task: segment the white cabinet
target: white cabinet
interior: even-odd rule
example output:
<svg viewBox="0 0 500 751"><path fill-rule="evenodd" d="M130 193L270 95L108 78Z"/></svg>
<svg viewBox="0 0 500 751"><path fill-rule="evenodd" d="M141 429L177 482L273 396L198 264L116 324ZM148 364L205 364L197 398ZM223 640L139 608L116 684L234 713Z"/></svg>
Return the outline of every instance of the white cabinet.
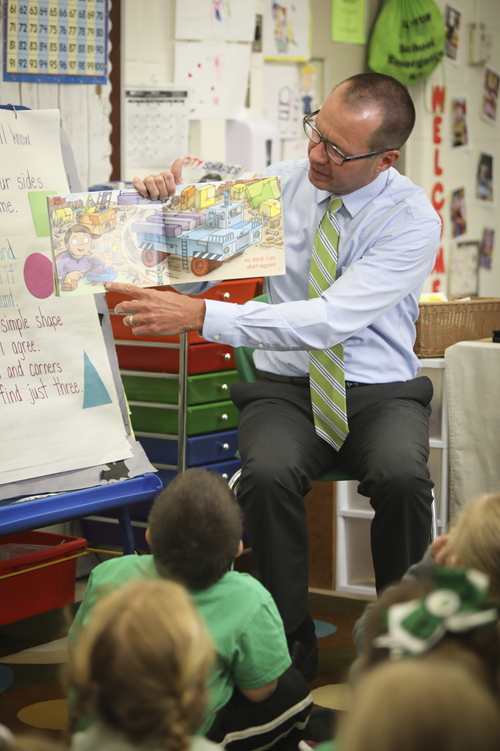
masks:
<svg viewBox="0 0 500 751"><path fill-rule="evenodd" d="M370 536L370 526L374 513L367 498L357 493L357 481L337 482L336 491L336 590L365 595L375 595L375 579L371 553ZM421 360L422 369L418 374L427 376L433 381L434 391L429 429L430 441L429 470L435 485L434 489L438 534L446 529L448 521L448 453L449 449L445 368L445 358L430 358Z"/></svg>

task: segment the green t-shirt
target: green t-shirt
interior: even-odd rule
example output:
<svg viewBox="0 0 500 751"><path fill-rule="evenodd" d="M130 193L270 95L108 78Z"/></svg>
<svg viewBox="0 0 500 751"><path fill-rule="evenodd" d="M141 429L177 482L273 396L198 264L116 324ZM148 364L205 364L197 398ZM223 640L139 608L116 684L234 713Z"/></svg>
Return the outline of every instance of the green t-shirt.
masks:
<svg viewBox="0 0 500 751"><path fill-rule="evenodd" d="M204 734L211 726L216 712L229 701L235 686L245 689L253 689L265 685L281 675L291 665L283 624L272 597L264 587L250 575L229 571L211 587L192 593L193 600L199 612L203 617L214 642L217 655L208 683L211 699L206 715L206 720L199 733ZM80 628L88 623L96 603L105 595L137 578L160 578L151 556L128 555L99 564L91 573L83 600L68 634L69 643L76 645Z"/></svg>

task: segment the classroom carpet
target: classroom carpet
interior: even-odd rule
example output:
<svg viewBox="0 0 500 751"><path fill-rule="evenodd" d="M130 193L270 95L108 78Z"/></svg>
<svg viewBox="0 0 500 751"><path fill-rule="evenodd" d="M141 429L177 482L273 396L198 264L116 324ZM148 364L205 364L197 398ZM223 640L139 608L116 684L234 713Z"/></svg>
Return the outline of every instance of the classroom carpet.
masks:
<svg viewBox="0 0 500 751"><path fill-rule="evenodd" d="M6 726L14 733L26 733L35 729L50 738L59 739L67 723L66 706L67 633L79 603L35 616L0 627L0 723ZM356 655L351 635L354 622L364 610L366 602L347 598L310 594L311 614L316 623L319 652L319 675L310 685L315 705L333 708L340 714L349 709L350 693L347 683L348 670Z"/></svg>

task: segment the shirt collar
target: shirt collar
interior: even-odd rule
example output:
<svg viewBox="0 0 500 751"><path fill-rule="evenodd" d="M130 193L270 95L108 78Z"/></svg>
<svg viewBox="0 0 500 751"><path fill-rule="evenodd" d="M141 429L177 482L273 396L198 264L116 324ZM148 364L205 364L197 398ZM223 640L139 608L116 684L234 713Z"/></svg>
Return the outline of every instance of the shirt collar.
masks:
<svg viewBox="0 0 500 751"><path fill-rule="evenodd" d="M383 190L388 183L390 169L381 173L376 179L359 189L351 193L347 194L341 196L344 206L352 217L353 217L367 205L372 200L378 196ZM316 194L316 199L318 204L326 200L331 198L331 192L322 190L315 188Z"/></svg>

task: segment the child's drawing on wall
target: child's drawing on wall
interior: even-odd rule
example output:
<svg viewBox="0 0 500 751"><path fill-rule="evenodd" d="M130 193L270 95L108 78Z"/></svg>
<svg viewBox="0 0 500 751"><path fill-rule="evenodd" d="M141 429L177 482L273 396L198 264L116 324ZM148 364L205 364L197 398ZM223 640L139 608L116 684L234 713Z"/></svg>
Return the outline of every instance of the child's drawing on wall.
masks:
<svg viewBox="0 0 500 751"><path fill-rule="evenodd" d="M263 27L263 51L265 59L285 59L305 62L310 60L310 23L309 0L264 0Z"/></svg>
<svg viewBox="0 0 500 751"><path fill-rule="evenodd" d="M316 89L316 70L309 64L307 64L302 67L300 74L300 85L303 108L302 106L303 115L307 115L316 110L319 104L319 98Z"/></svg>
<svg viewBox="0 0 500 751"><path fill-rule="evenodd" d="M467 146L469 142L468 136L467 119L467 100L466 96L462 96L454 98L452 105L452 147L455 148Z"/></svg>
<svg viewBox="0 0 500 751"><path fill-rule="evenodd" d="M466 233L467 229L465 197L465 187L460 187L452 193L451 208L452 237L454 238Z"/></svg>
<svg viewBox="0 0 500 751"><path fill-rule="evenodd" d="M479 266L486 269L491 270L492 256L494 248L495 229L485 227L484 230L482 240L480 245Z"/></svg>
<svg viewBox="0 0 500 751"><path fill-rule="evenodd" d="M496 124L497 120L497 112L500 81L500 75L495 71L490 68L486 67L485 70L483 82L482 109L482 114L484 119L492 124Z"/></svg>
<svg viewBox="0 0 500 751"><path fill-rule="evenodd" d="M476 174L476 191L475 196L478 200L490 202L493 202L494 197L493 188L493 157L491 154L481 153L478 162Z"/></svg>
<svg viewBox="0 0 500 751"><path fill-rule="evenodd" d="M460 41L460 33L461 19L462 15L461 11L448 5L445 11L445 27L446 31L445 40L445 57L455 62L458 62L458 56Z"/></svg>

